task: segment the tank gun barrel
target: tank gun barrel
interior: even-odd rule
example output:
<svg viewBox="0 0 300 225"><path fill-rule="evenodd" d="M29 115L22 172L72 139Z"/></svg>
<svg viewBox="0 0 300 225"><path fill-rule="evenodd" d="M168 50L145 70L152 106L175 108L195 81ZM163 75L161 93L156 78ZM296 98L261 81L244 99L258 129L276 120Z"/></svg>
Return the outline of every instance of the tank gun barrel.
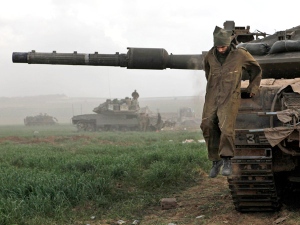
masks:
<svg viewBox="0 0 300 225"><path fill-rule="evenodd" d="M12 61L15 63L42 64L71 65L105 66L126 67L129 69L153 69L162 70L167 68L178 69L186 69L203 70L203 54L193 55L177 55L169 54L165 49L159 48L127 48L128 50L127 54L119 54L118 52L114 54L98 54L98 52L91 54L77 53L76 51L72 53L57 53L55 50L51 53L45 53L32 51L30 52L13 52L12 57Z"/></svg>

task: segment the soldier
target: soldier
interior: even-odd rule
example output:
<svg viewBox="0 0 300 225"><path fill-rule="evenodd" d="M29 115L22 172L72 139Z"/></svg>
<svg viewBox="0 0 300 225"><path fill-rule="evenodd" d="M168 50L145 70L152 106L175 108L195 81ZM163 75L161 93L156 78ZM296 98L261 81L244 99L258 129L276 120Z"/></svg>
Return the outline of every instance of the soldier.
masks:
<svg viewBox="0 0 300 225"><path fill-rule="evenodd" d="M137 109L135 108L139 108L139 104L138 101L139 95L137 91L135 89L134 92L132 94L132 99L133 97L131 104L132 102L132 108Z"/></svg>
<svg viewBox="0 0 300 225"><path fill-rule="evenodd" d="M135 89L134 92L132 94L132 98L135 100L137 100L139 96L139 95Z"/></svg>
<svg viewBox="0 0 300 225"><path fill-rule="evenodd" d="M156 126L156 132L160 131L161 130L163 126L163 122L161 116L161 115L159 112L158 115L157 122L155 128Z"/></svg>
<svg viewBox="0 0 300 225"><path fill-rule="evenodd" d="M146 130L147 132L147 129L150 123L149 115L146 113L142 113L140 116L140 122L139 120L140 125L140 129L145 132Z"/></svg>
<svg viewBox="0 0 300 225"><path fill-rule="evenodd" d="M247 71L249 75L249 85L247 89L248 97L253 97L258 91L260 83L262 71L258 63L247 50L240 48L237 49L231 42L232 31L225 30L216 26L213 34L214 38L214 45L206 55L204 61L204 68L207 81L205 101L203 111L201 127L208 151L208 157L213 163L209 176L213 178L218 175L223 164L222 175L227 176L231 175L232 171L230 159L234 156L234 151L235 147L234 143L235 133L234 128L240 102L241 91L240 89L241 85L242 71Z"/></svg>

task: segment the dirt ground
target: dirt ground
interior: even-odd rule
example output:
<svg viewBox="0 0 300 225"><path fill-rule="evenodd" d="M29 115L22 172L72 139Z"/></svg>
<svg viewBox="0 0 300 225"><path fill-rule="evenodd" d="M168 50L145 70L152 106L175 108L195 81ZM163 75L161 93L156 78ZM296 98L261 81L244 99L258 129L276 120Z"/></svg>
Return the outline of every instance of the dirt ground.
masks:
<svg viewBox="0 0 300 225"><path fill-rule="evenodd" d="M274 212L241 213L236 211L233 204L226 177L219 176L213 179L209 178L207 174L203 172L202 177L197 185L188 189L181 193L170 196L166 196L166 198L176 198L177 203L177 207L173 209L164 210L159 206L151 208L145 211L145 216L140 222L141 225L147 224L148 225L225 225L273 225L271 224L295 225L300 224L300 220L299 205L297 210L295 209L291 210L289 206L283 205L280 211ZM127 221L117 220L115 221L89 221L89 225L128 224L134 224L133 221Z"/></svg>
<svg viewBox="0 0 300 225"><path fill-rule="evenodd" d="M154 209L156 213L153 211L143 219L143 224L170 224L168 223L191 225L199 224L212 225L226 224L233 225L258 225L281 224L298 224L293 220L289 220L290 212L283 208L278 212L256 213L240 213L235 210L228 187L227 178L220 176L216 178L212 179L207 176L207 174L203 174L203 178L199 183L199 185L195 186L176 196L178 207L175 209L166 210Z"/></svg>

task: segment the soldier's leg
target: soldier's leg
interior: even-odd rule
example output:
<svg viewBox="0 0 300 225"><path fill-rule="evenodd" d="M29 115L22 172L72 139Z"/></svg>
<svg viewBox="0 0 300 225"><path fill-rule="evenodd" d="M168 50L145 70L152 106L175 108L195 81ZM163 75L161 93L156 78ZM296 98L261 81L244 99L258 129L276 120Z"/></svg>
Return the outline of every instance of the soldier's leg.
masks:
<svg viewBox="0 0 300 225"><path fill-rule="evenodd" d="M218 125L218 120L217 115L218 114L214 113L207 117L203 117L202 120L200 127L202 130L204 139L205 139L206 144L208 151L208 156L209 160L213 161L217 161L220 160L219 152L219 148L220 138L221 132Z"/></svg>
<svg viewBox="0 0 300 225"><path fill-rule="evenodd" d="M220 158L219 153L219 147L221 131L220 130L218 124L219 121L217 115L217 109L216 104L205 104L202 116L202 122L200 127L201 127L208 151L208 157L212 162L212 168L211 168L209 176L212 178L216 177L219 174L221 166L222 166L223 162Z"/></svg>
<svg viewBox="0 0 300 225"><path fill-rule="evenodd" d="M220 157L233 157L234 155L235 143L234 145L235 135L235 126L237 114L238 112L239 102L232 102L230 105L230 103L225 107L221 108L218 112L219 123L219 127L221 131L220 140L219 151Z"/></svg>
<svg viewBox="0 0 300 225"><path fill-rule="evenodd" d="M203 116L202 122L200 127L202 129L208 151L208 157L212 162L212 167L210 171L209 176L212 178L214 178L219 174L221 166L223 165L223 161L220 159L219 152L219 148L220 138L221 132L218 126L218 121L217 114L214 112L209 112L208 114L204 113ZM205 115L209 115L206 118ZM208 111L203 111L206 112Z"/></svg>
<svg viewBox="0 0 300 225"><path fill-rule="evenodd" d="M222 175L224 176L228 176L232 174L231 160L230 160L234 155L235 143L234 145L235 133L235 127L236 117L238 112L239 102L237 101L235 102L231 102L231 104L227 104L225 108L224 106L218 113L219 121L219 125L221 132L219 150L220 157L223 159L223 164Z"/></svg>

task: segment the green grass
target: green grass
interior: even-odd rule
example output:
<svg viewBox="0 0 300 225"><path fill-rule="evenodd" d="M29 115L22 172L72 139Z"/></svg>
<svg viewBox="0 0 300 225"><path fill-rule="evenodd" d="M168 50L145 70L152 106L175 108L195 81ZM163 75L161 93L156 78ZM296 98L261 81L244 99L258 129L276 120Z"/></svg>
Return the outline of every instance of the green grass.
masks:
<svg viewBox="0 0 300 225"><path fill-rule="evenodd" d="M0 225L14 224L23 225L52 224L74 224L79 221L88 220L91 215L97 215L97 219L106 218L114 218L141 219L145 208L158 205L160 199L193 185L199 177L199 167L208 171L210 164L207 159L206 145L196 142L202 137L200 131L175 131L163 132L89 133L78 133L71 125L58 125L60 126L30 128L22 126L2 126L0 134ZM185 139L194 139L195 142L186 144L182 143ZM39 130L38 134L33 135L33 130Z"/></svg>
<svg viewBox="0 0 300 225"><path fill-rule="evenodd" d="M14 125L0 126L0 138L2 137L13 136L24 137L28 137L39 136L39 137L55 135L63 135L61 136L70 135L76 133L76 127L71 125L65 124L58 124L60 125L46 126L32 126ZM38 134L34 134L37 133L37 132L34 131L38 131Z"/></svg>

